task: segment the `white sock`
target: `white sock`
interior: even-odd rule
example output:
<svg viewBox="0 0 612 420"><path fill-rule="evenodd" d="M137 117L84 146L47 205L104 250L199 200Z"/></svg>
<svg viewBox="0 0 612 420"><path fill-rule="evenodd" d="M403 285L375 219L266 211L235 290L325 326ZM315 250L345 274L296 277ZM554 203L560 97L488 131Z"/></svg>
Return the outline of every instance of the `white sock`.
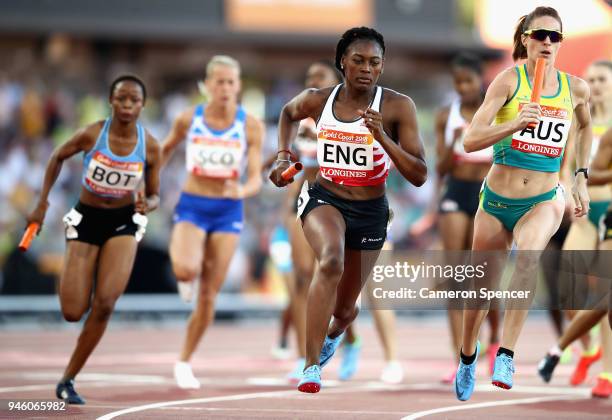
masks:
<svg viewBox="0 0 612 420"><path fill-rule="evenodd" d="M562 355L563 351L558 345L559 344L555 344L549 351L549 354L555 356L559 357Z"/></svg>

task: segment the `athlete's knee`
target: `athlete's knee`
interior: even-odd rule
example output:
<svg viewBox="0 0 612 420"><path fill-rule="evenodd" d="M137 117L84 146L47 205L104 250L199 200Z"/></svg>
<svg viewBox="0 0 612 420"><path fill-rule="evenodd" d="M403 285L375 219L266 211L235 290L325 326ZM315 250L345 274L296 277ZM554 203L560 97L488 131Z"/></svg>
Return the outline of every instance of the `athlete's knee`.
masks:
<svg viewBox="0 0 612 420"><path fill-rule="evenodd" d="M179 281L191 281L199 275L199 268L197 264L192 264L180 262L173 262L173 270L174 274Z"/></svg>
<svg viewBox="0 0 612 420"><path fill-rule="evenodd" d="M219 288L207 284L208 282L203 279L200 284L199 297L199 301L207 305L214 305L217 296L219 292Z"/></svg>
<svg viewBox="0 0 612 420"><path fill-rule="evenodd" d="M86 311L81 309L75 308L62 308L62 314L64 319L68 322L77 322L81 320Z"/></svg>
<svg viewBox="0 0 612 420"><path fill-rule="evenodd" d="M113 297L107 297L103 298L98 298L94 300L91 316L95 317L95 320L102 322L107 321L110 317L112 315L117 298Z"/></svg>
<svg viewBox="0 0 612 420"><path fill-rule="evenodd" d="M539 258L539 252L533 252L527 251L525 252L519 252L515 260L515 272L519 274L523 277L533 277L533 273L538 269L540 265Z"/></svg>
<svg viewBox="0 0 612 420"><path fill-rule="evenodd" d="M338 249L331 249L323 254L319 262L319 270L323 275L330 276L339 277L342 275L344 267L344 254L342 250Z"/></svg>
<svg viewBox="0 0 612 420"><path fill-rule="evenodd" d="M305 267L299 268L297 265L295 268L295 287L298 293L301 293L307 290L314 275L314 271L313 267Z"/></svg>
<svg viewBox="0 0 612 420"><path fill-rule="evenodd" d="M61 309L63 317L66 321L71 322L76 322L80 321L89 308L89 304L82 304L78 305L72 304L61 304Z"/></svg>
<svg viewBox="0 0 612 420"><path fill-rule="evenodd" d="M313 276L314 272L313 264L303 262L299 262L296 260L294 260L294 268L298 287L302 287L310 282Z"/></svg>

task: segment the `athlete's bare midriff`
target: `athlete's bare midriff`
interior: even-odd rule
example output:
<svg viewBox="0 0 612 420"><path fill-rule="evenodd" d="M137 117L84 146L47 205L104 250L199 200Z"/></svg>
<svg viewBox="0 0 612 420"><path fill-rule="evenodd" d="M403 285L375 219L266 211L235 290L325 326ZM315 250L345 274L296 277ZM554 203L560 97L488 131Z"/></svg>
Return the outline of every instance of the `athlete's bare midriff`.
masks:
<svg viewBox="0 0 612 420"><path fill-rule="evenodd" d="M240 184L237 179L228 179L205 177L189 174L185 182L183 190L184 192L195 195L218 198L228 197L228 193L233 193L229 196L234 196L237 194Z"/></svg>
<svg viewBox="0 0 612 420"><path fill-rule="evenodd" d="M103 197L95 194L83 187L81 187L81 191L79 199L80 202L86 205L93 207L105 209L114 209L124 207L134 203L135 200L134 193L129 193L124 196L119 198L107 197Z"/></svg>
<svg viewBox="0 0 612 420"><path fill-rule="evenodd" d="M612 191L610 185L599 185L595 186L589 186L587 187L590 199L592 202L597 201L608 201L612 200Z"/></svg>
<svg viewBox="0 0 612 420"><path fill-rule="evenodd" d="M316 179L319 184L337 196L349 200L368 200L378 198L384 195L386 190L385 183L373 186L345 186L335 183L324 178L319 174Z"/></svg>
<svg viewBox="0 0 612 420"><path fill-rule="evenodd" d="M528 198L548 192L557 186L559 182L559 176L558 172L544 172L536 171L499 164L494 164L487 176L487 184L491 190L500 195L509 198Z"/></svg>

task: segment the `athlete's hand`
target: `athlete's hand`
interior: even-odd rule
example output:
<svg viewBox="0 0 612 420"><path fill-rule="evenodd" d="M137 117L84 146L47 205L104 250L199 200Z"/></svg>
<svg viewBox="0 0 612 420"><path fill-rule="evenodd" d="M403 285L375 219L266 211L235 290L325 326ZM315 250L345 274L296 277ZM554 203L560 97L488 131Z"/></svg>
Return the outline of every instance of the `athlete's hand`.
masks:
<svg viewBox="0 0 612 420"><path fill-rule="evenodd" d="M368 108L365 112L361 112L366 126L369 130L375 139L381 141L384 137L384 132L382 120L382 114L370 108Z"/></svg>
<svg viewBox="0 0 612 420"><path fill-rule="evenodd" d="M292 163L288 160L276 160L274 164L270 173L269 178L273 184L279 187L283 187L293 182L294 178L289 179L287 180L283 179L282 174L290 165Z"/></svg>
<svg viewBox="0 0 612 420"><path fill-rule="evenodd" d="M39 227L37 233L40 233L46 213L48 206L48 202L39 202L35 209L29 214L26 218L28 225L31 223L38 223Z"/></svg>
<svg viewBox="0 0 612 420"><path fill-rule="evenodd" d="M138 191L136 194L135 200L134 202L135 212L145 215L155 210L159 205L159 195L154 195L147 197L144 191Z"/></svg>
<svg viewBox="0 0 612 420"><path fill-rule="evenodd" d="M581 217L588 214L589 210L590 200L587 189L587 185L586 180L583 175L579 174L574 180L572 188L572 196L574 200L575 206L574 213L574 217Z"/></svg>
<svg viewBox="0 0 612 420"><path fill-rule="evenodd" d="M539 104L535 102L530 102L523 105L520 111L515 120L516 132L525 128L530 124L538 124L541 118L541 108Z"/></svg>

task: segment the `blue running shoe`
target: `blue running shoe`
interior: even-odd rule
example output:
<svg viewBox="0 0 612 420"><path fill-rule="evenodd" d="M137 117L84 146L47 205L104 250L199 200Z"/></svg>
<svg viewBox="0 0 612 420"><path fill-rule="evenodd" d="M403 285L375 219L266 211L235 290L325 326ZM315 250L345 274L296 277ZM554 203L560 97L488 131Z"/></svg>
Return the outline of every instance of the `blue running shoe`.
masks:
<svg viewBox="0 0 612 420"><path fill-rule="evenodd" d="M513 363L513 358L503 353L498 355L495 360L494 370L492 378L492 384L498 387L505 389L511 389L513 385L513 375L515 371Z"/></svg>
<svg viewBox="0 0 612 420"><path fill-rule="evenodd" d="M352 343L344 342L343 352L343 356L339 370L339 379L343 381L349 380L356 372L357 370L362 345L360 336Z"/></svg>
<svg viewBox="0 0 612 420"><path fill-rule="evenodd" d="M298 385L298 390L305 393L319 393L321 386L321 368L317 365L312 365L304 370L302 378Z"/></svg>
<svg viewBox="0 0 612 420"><path fill-rule="evenodd" d="M344 332L337 337L333 339L326 335L322 348L320 355L319 364L321 368L325 366L330 360L334 354L336 350L342 341L345 333Z"/></svg>
<svg viewBox="0 0 612 420"><path fill-rule="evenodd" d="M460 360L459 366L455 378L455 390L458 400L463 401L467 401L471 396L473 392L476 378L475 379L477 361L480 350L480 343L477 341L475 353L476 358L472 364L466 365Z"/></svg>
<svg viewBox="0 0 612 420"><path fill-rule="evenodd" d="M74 379L70 379L63 382L58 383L56 387L56 394L57 398L65 401L69 404L81 405L85 404L85 400L75 391L74 386Z"/></svg>

